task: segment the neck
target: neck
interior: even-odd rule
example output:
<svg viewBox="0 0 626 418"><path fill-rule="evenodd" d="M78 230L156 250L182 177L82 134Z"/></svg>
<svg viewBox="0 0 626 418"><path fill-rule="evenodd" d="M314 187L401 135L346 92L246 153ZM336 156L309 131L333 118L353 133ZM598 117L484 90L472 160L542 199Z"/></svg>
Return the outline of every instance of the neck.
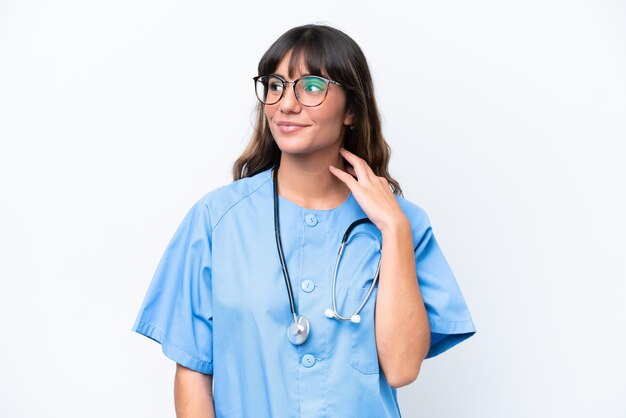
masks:
<svg viewBox="0 0 626 418"><path fill-rule="evenodd" d="M350 193L349 187L329 171L328 166L332 165L345 171L344 161L342 156L337 151L331 155L317 158L304 157L291 154L282 153L278 173L278 192L280 196L306 208L315 209L329 209L338 206L345 201Z"/></svg>

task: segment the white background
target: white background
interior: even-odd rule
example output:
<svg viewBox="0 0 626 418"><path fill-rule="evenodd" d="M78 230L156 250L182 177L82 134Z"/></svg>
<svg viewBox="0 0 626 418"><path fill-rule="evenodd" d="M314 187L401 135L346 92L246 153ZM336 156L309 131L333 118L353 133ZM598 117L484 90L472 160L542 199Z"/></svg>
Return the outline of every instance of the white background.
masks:
<svg viewBox="0 0 626 418"><path fill-rule="evenodd" d="M393 2L333 1L212 4L206 1L32 1L0 0L0 417L172 417L174 363L163 355L158 344L130 330L162 252L187 210L203 193L230 182L232 164L250 138L255 102L252 79L262 53L287 29L305 23L326 23L345 31L363 48L372 70L387 139L392 148L391 172L403 187L405 196L425 209L470 308L478 334L451 350L424 363L418 381L399 390L400 405L405 417L619 417L626 411L624 346L626 282L625 167L626 143L626 4L618 1L499 1Z"/></svg>

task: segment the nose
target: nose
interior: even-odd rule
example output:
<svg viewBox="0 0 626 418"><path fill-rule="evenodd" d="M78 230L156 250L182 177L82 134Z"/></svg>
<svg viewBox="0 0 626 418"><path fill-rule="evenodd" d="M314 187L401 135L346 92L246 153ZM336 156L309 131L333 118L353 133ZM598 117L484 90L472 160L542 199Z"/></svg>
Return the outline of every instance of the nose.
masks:
<svg viewBox="0 0 626 418"><path fill-rule="evenodd" d="M299 112L301 109L301 105L295 95L295 93L292 82L286 88L284 92L283 96L279 102L279 105L281 112L286 113L295 112Z"/></svg>

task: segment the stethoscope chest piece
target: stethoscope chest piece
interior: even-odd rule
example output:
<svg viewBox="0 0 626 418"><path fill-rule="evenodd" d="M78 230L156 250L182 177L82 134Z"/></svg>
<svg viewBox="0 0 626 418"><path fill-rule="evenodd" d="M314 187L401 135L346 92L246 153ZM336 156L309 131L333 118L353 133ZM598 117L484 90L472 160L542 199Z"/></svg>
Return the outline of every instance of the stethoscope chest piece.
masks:
<svg viewBox="0 0 626 418"><path fill-rule="evenodd" d="M288 338L291 343L295 345L300 345L304 343L307 339L309 335L310 330L309 321L305 316L299 315L297 318L296 322L292 322L288 327L287 332Z"/></svg>

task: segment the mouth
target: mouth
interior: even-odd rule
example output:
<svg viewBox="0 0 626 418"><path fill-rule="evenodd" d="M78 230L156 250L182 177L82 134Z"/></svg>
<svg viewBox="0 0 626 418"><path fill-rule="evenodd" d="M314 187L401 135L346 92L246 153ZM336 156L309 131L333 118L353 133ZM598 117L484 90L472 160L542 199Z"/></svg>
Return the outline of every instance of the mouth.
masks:
<svg viewBox="0 0 626 418"><path fill-rule="evenodd" d="M281 133L291 133L299 131L307 127L309 125L305 125L291 122L277 122L276 124L278 127Z"/></svg>

